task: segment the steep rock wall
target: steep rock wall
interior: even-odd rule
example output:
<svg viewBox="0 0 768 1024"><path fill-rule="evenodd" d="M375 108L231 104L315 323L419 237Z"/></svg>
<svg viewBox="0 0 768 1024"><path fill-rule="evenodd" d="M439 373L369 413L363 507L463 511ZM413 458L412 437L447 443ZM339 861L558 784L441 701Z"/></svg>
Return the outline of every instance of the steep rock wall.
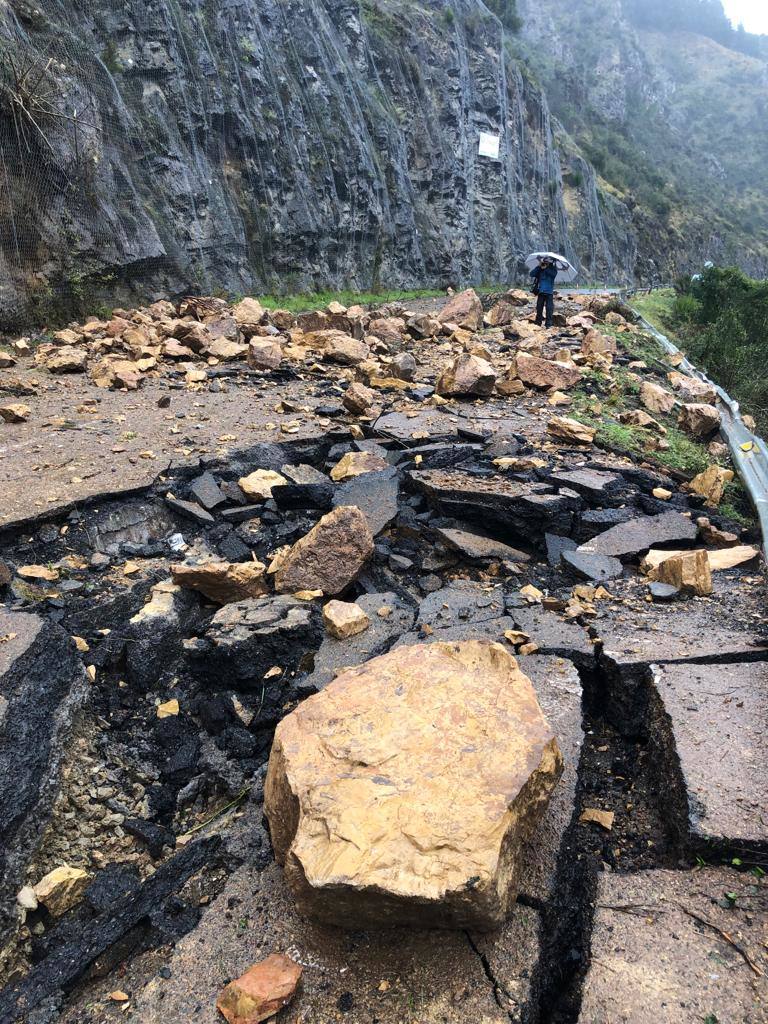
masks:
<svg viewBox="0 0 768 1024"><path fill-rule="evenodd" d="M0 0L3 43L0 47L0 301L4 320L46 314L50 303L102 296L115 300L221 288L237 292L309 289L328 286L397 287L508 281L524 251L534 246L556 247L584 263L593 279L627 280L635 255L627 212L619 203L599 200L591 167L582 160L578 187L564 193L560 155L545 98L512 58L502 25L479 0L430 0L424 3L372 0L130 0L120 5L94 0ZM477 155L479 131L501 134L501 158L497 162Z"/></svg>

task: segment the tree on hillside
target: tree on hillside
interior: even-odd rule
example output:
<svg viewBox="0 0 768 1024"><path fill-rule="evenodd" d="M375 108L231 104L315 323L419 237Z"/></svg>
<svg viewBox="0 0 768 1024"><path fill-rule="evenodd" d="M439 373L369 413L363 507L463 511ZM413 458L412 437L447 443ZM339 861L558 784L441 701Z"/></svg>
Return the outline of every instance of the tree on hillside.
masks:
<svg viewBox="0 0 768 1024"><path fill-rule="evenodd" d="M626 13L637 26L662 31L685 31L694 32L712 39L729 48L758 57L763 53L760 37L747 33L742 26L735 30L723 9L722 0L623 0Z"/></svg>

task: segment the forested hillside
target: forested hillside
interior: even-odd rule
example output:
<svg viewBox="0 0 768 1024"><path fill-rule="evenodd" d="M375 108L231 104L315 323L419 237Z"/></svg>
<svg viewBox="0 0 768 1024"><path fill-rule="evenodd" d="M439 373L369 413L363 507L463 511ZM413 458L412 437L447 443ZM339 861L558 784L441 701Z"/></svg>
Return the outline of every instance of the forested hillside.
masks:
<svg viewBox="0 0 768 1024"><path fill-rule="evenodd" d="M569 5L550 0L525 1L519 50L542 82L551 107L571 139L596 167L604 192L622 201L629 208L638 243L637 278L670 281L677 271L697 268L706 260L738 264L760 277L768 265L768 198L765 187L765 169L768 164L768 135L763 129L768 111L768 66L764 58L766 40L731 28L719 0L579 0Z"/></svg>

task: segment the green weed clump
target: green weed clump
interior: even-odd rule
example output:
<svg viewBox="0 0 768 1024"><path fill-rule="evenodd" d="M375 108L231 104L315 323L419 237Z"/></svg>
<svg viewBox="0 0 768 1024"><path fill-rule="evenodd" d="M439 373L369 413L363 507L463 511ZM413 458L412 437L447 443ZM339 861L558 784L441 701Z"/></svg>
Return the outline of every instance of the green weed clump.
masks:
<svg viewBox="0 0 768 1024"><path fill-rule="evenodd" d="M351 290L331 291L322 291L304 294L255 296L266 309L285 309L295 313L324 308L332 301L337 301L346 306L394 303L443 296L445 291L436 289L417 289L415 290L392 290L376 292L356 292Z"/></svg>

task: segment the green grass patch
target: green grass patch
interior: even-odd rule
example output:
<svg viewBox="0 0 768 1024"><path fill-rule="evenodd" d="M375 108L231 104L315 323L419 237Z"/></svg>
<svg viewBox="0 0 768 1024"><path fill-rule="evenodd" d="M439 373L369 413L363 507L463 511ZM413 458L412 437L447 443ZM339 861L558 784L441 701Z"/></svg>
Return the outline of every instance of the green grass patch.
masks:
<svg viewBox="0 0 768 1024"><path fill-rule="evenodd" d="M670 318L675 301L675 292L672 288L656 290L650 294L638 294L630 299L630 305L658 330L666 334L670 328Z"/></svg>
<svg viewBox="0 0 768 1024"><path fill-rule="evenodd" d="M349 290L333 291L322 291L304 294L254 296L267 309L285 309L295 313L321 309L334 300L346 306L357 305L375 305L445 296L444 290L436 289L417 289L415 290L393 290L374 292L358 292Z"/></svg>

